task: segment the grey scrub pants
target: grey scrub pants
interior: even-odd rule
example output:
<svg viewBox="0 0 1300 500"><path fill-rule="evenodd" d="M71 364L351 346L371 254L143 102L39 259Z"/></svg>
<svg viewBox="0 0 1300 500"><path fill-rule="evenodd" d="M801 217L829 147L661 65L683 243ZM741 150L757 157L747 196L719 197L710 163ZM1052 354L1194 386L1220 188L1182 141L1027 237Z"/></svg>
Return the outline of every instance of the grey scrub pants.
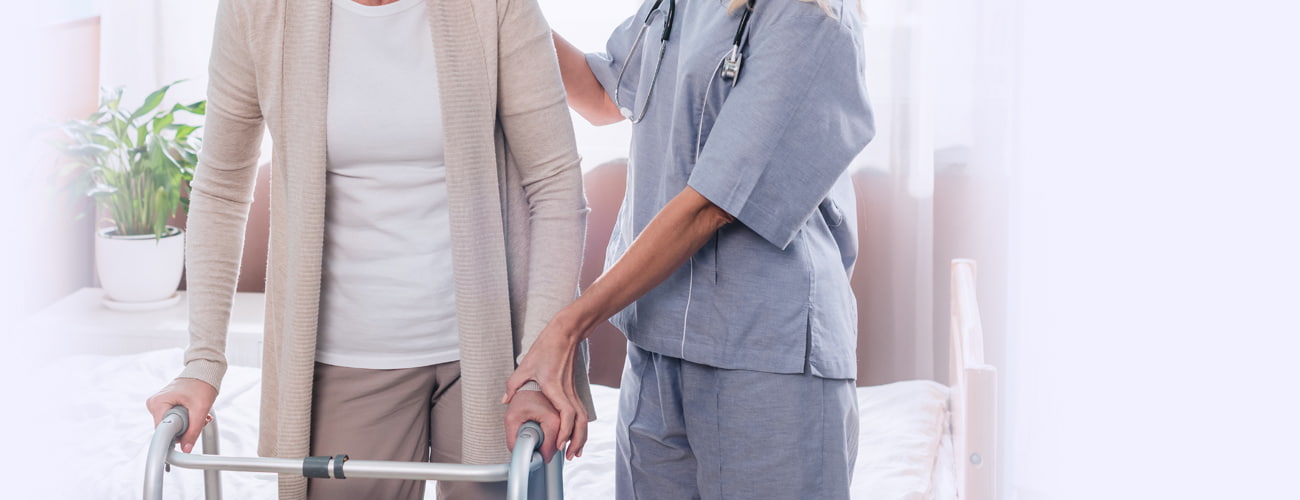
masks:
<svg viewBox="0 0 1300 500"><path fill-rule="evenodd" d="M617 440L616 487L618 500L749 499L848 499L850 479L857 452L858 420L855 385L852 380L828 379L807 375L720 369L646 351L629 342L627 361L622 379Z"/></svg>

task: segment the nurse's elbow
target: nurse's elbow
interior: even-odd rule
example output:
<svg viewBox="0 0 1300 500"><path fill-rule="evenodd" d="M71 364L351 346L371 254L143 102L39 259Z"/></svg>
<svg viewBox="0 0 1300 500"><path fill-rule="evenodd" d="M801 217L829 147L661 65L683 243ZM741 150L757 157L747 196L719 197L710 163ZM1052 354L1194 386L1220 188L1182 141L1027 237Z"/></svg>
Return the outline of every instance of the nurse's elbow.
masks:
<svg viewBox="0 0 1300 500"><path fill-rule="evenodd" d="M616 115L612 116L608 115L594 115L592 116L586 116L588 122L594 126L603 126L617 123L625 119L620 115Z"/></svg>
<svg viewBox="0 0 1300 500"><path fill-rule="evenodd" d="M734 216L719 206L692 187L688 185L683 190L670 204L677 204L690 211L693 222L698 226L702 226L713 232L736 220Z"/></svg>
<svg viewBox="0 0 1300 500"><path fill-rule="evenodd" d="M707 207L703 210L702 217L706 222L706 224L714 230L720 229L725 226L735 221L735 217L716 205L710 202Z"/></svg>
<svg viewBox="0 0 1300 500"><path fill-rule="evenodd" d="M574 110L581 116L594 126L602 126L622 122L625 118L614 103L602 92L599 98L588 100L593 102L587 106L574 106Z"/></svg>
<svg viewBox="0 0 1300 500"><path fill-rule="evenodd" d="M697 227L701 227L709 232L714 232L735 221L735 217L711 201L701 196L702 205L696 212L694 217Z"/></svg>

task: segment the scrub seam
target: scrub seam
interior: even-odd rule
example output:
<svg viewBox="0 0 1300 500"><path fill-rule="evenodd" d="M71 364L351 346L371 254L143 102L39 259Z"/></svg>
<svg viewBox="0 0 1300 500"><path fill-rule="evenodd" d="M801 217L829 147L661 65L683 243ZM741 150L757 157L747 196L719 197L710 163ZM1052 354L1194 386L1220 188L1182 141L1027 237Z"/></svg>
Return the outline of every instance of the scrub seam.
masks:
<svg viewBox="0 0 1300 500"><path fill-rule="evenodd" d="M641 415L640 409L644 397L645 387L645 372L650 365L643 360L641 367L637 374L638 378L638 387L636 399L632 411L632 416L627 425L628 439L627 438L628 455L625 466L629 469L626 473L628 478L629 488L632 494L632 500L636 500L638 495L635 483L635 476L632 472L633 466L633 461L637 454L635 450L635 440L633 434L634 425ZM628 347L640 349L633 344Z"/></svg>
<svg viewBox="0 0 1300 500"><path fill-rule="evenodd" d="M686 303L683 318L680 351L680 359L686 359L685 352L688 319L689 315L689 311L692 299L694 276L694 255L688 260L689 266L688 291L686 299Z"/></svg>

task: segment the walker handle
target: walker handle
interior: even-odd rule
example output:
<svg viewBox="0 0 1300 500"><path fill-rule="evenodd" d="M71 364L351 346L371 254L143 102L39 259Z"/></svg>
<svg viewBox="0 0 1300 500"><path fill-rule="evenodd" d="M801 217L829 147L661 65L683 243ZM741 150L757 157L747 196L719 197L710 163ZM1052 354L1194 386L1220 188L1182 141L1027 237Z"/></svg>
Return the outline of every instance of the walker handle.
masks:
<svg viewBox="0 0 1300 500"><path fill-rule="evenodd" d="M528 499L529 486L530 466L534 458L540 459L540 455L537 451L542 444L544 436L539 424L533 421L527 421L519 427L508 471L507 484L507 500L524 500Z"/></svg>
<svg viewBox="0 0 1300 500"><path fill-rule="evenodd" d="M186 432L189 426L189 412L187 408L179 404L174 406L166 412L164 414L162 420L166 420L170 416L175 416L179 418L180 427L173 438L178 438Z"/></svg>
<svg viewBox="0 0 1300 500"><path fill-rule="evenodd" d="M183 435L189 425L189 413L187 409L179 404L166 411L156 428L150 444L145 466L144 495L144 500L161 500L162 493L163 474L167 467L166 458L176 439Z"/></svg>

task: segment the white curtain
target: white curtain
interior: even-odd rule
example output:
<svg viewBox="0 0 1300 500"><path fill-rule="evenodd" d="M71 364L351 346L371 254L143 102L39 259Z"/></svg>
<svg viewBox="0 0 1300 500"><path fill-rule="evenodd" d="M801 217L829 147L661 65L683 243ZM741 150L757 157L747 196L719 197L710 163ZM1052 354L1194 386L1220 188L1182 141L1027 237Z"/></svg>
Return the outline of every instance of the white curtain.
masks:
<svg viewBox="0 0 1300 500"><path fill-rule="evenodd" d="M851 167L858 190L860 249L852 283L859 296L859 325L861 342L858 348L860 384L881 384L900 380L934 378L932 309L933 197L933 97L926 84L931 69L927 15L932 1L912 2L867 2L863 4L867 26L865 34L867 82L876 122L876 136Z"/></svg>
<svg viewBox="0 0 1300 500"><path fill-rule="evenodd" d="M1009 111L1004 105L1009 98L1005 63L997 60L1006 50L996 35L1001 27L983 4L953 0L926 0L911 2L865 2L868 86L876 116L877 135L855 164L863 229L861 251L853 282L860 296L860 383L877 384L909 379L947 380L948 324L948 262L954 258L973 258L979 262L982 306L988 338L990 363L1000 363L1007 302L1007 178L1006 155Z"/></svg>
<svg viewBox="0 0 1300 500"><path fill-rule="evenodd" d="M152 90L177 80L187 80L169 93L169 97L185 103L203 99L206 92L208 58L210 51L217 0L97 0L97 6L101 19L100 83L104 88L125 87L127 105L138 103Z"/></svg>

